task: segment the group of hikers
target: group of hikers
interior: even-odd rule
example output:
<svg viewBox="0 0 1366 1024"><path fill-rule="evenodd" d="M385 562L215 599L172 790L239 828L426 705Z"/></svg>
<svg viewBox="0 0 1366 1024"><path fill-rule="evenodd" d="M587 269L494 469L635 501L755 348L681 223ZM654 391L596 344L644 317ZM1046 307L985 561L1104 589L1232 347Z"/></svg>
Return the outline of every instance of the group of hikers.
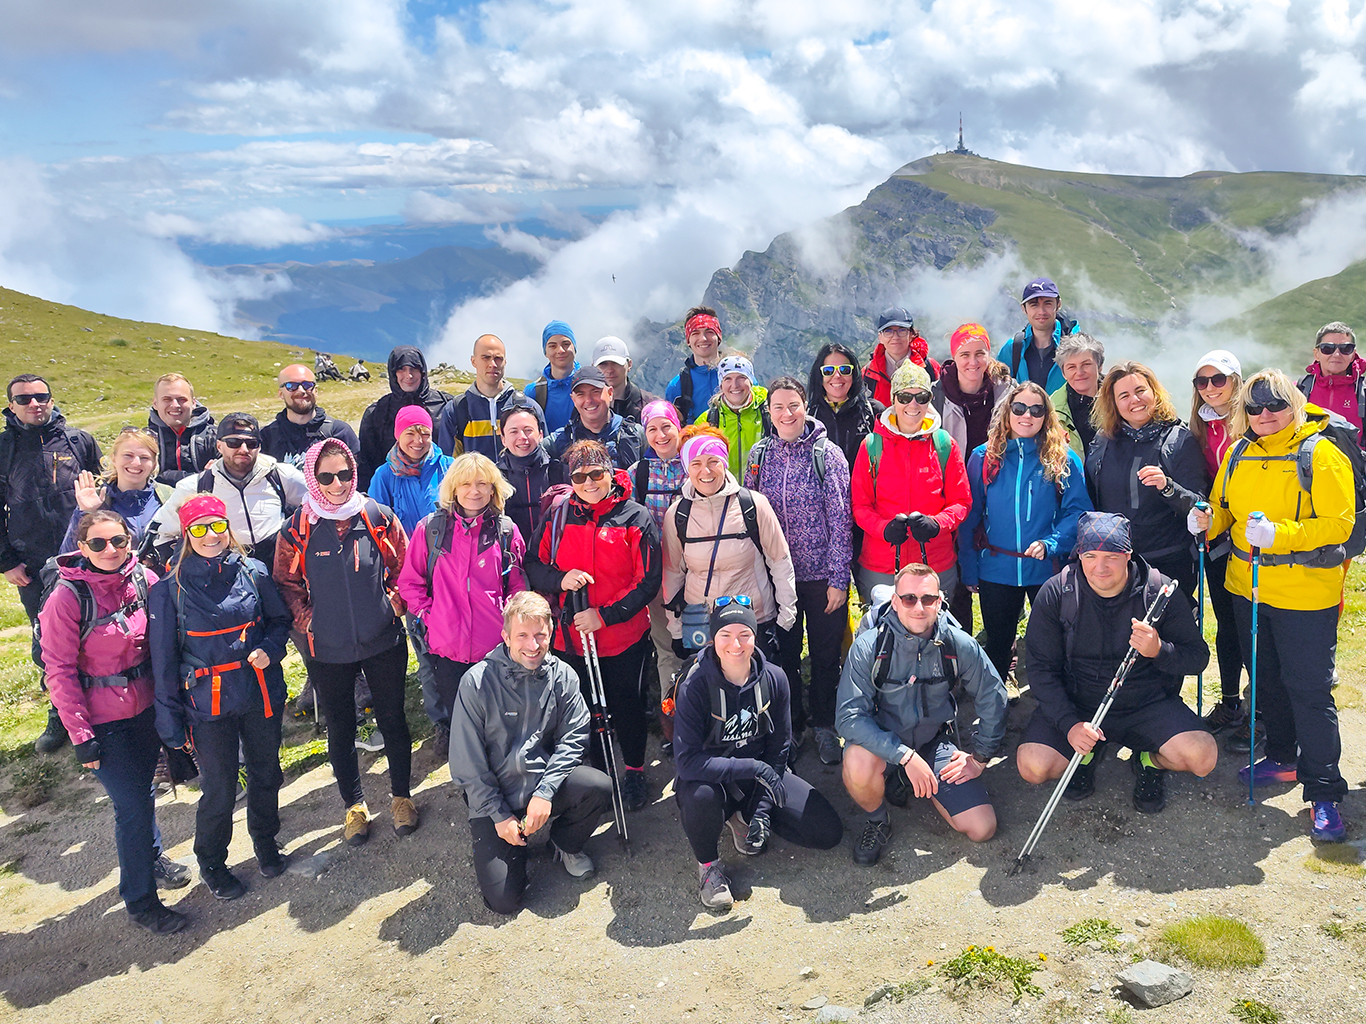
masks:
<svg viewBox="0 0 1366 1024"><path fill-rule="evenodd" d="M998 824L988 785L1022 676L1036 705L1014 756L1020 776L1037 785L1071 774L1065 797L1089 797L1107 747L1129 749L1138 811L1161 812L1168 771L1209 775L1219 756L1215 735L1249 758L1244 784L1302 783L1316 840L1344 837L1334 654L1346 562L1359 551L1366 366L1345 323L1323 326L1302 380L1268 368L1245 377L1236 354L1212 350L1192 365L1193 405L1186 423L1151 368L1129 360L1106 367L1104 346L1062 309L1056 284L1040 277L1023 289L1024 329L997 349L981 324L961 324L940 364L905 308L883 311L869 360L835 341L821 346L805 380L785 374L761 386L749 357L725 351L717 311L695 306L683 321L689 357L660 398L635 385L627 343L605 336L582 362L573 329L558 319L544 328L545 371L521 392L505 380L506 346L491 334L473 342L473 383L459 396L435 388L420 349L400 345L388 356L389 391L366 409L357 432L319 407L316 371L297 363L278 373L280 412L266 425L240 411L215 419L178 372L155 382L148 428L124 427L106 460L92 435L65 422L45 377L27 372L10 380L0 451L0 565L35 624L34 653L53 707L37 748L49 754L69 742L113 800L122 898L136 923L165 934L187 923L156 891L189 883L189 868L165 857L155 819L154 776L200 777L194 848L201 880L221 900L246 891L226 862L235 801L245 788L247 827L263 877L284 871L278 800L282 717L322 711L347 844L364 844L377 818L366 802L356 747L384 752L395 833L419 829L404 694L411 646L436 751L468 805L476 880L490 909L514 914L526 893L528 839L542 831L571 877L594 873L586 841L610 815L619 833L670 779L646 777L649 719L657 716L703 905L725 910L733 898L718 839L728 827L738 854L761 855L773 840L824 850L841 844L845 825L828 797L793 771L807 738L861 810L852 859L871 866L893 835L889 807L924 799L970 842L990 840ZM1199 607L1209 591L1221 692L1203 718L1181 698L1182 682L1208 665ZM291 641L307 669L307 688L289 709L281 662ZM1253 664L1255 719L1242 702L1244 668ZM1151 618L1155 595L1171 580L1180 592ZM1134 661L1119 691L1110 685L1127 654ZM1115 700L1101 726L1091 722L1109 691Z"/></svg>

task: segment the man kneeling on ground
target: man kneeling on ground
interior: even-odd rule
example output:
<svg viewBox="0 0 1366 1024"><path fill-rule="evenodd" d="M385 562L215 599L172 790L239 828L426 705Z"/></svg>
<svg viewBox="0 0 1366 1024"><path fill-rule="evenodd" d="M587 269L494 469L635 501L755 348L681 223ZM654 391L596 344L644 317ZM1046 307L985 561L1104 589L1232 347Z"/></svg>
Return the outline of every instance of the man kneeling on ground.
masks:
<svg viewBox="0 0 1366 1024"><path fill-rule="evenodd" d="M608 775L581 763L588 743L590 718L575 670L549 653L553 622L550 606L540 595L525 590L508 600L504 613L503 643L465 674L460 683L451 719L450 768L453 784L463 789L468 805L476 874L486 905L499 914L516 914L526 887L527 838L550 823L549 840L556 856L575 879L591 876L595 865L582 848L612 804L612 786Z"/></svg>
<svg viewBox="0 0 1366 1024"><path fill-rule="evenodd" d="M1079 519L1077 557L1043 585L1034 603L1026 633L1026 661L1031 691L1039 703L1017 750L1018 770L1026 782L1039 784L1061 777L1075 751L1085 755L1063 796L1078 801L1094 793L1094 775L1108 739L1129 748L1135 774L1134 807L1142 813L1158 813L1165 807L1165 771L1187 771L1204 778L1216 767L1217 744L1200 719L1180 698L1183 677L1203 671L1210 653L1197 627L1191 606L1180 592L1174 594L1154 627L1141 621L1166 578L1132 553L1128 520L1118 514L1086 512ZM1139 654L1100 729L1089 725L1130 645Z"/></svg>
<svg viewBox="0 0 1366 1024"><path fill-rule="evenodd" d="M938 575L927 565L911 564L897 572L890 609L885 604L875 610L875 628L862 629L849 652L838 687L836 725L845 742L842 779L851 797L868 815L852 857L857 864L874 865L892 834L886 800L905 807L911 794L931 800L936 810L952 827L977 843L993 837L997 820L981 775L1004 738L1007 701L1005 687L982 648L946 615ZM957 709L952 692L960 681L974 700L978 723L972 754L957 748Z"/></svg>

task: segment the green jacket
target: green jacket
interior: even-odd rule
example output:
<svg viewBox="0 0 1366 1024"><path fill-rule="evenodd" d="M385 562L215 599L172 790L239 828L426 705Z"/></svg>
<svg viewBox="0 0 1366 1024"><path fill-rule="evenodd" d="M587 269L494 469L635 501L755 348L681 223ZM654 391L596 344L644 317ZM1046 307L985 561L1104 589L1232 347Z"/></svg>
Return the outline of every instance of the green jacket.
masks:
<svg viewBox="0 0 1366 1024"><path fill-rule="evenodd" d="M1068 434L1069 445L1078 455L1084 459L1086 454L1081 437L1075 426L1069 403L1067 399L1067 384L1063 386L1049 395L1050 400L1057 414L1061 424Z"/></svg>
<svg viewBox="0 0 1366 1024"><path fill-rule="evenodd" d="M726 435L729 445L729 469L737 479L742 479L749 451L759 438L773 433L767 407L767 388L755 385L751 403L739 412L727 406L718 391L706 411L696 418L695 423L716 426Z"/></svg>

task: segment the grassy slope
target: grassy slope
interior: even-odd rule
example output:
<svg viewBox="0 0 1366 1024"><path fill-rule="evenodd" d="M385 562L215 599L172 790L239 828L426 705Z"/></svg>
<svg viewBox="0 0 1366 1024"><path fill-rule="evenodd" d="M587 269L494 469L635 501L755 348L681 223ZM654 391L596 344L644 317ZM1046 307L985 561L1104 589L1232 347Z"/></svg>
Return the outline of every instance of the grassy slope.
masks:
<svg viewBox="0 0 1366 1024"><path fill-rule="evenodd" d="M1366 322L1366 261L1351 265L1337 275L1309 282L1266 301L1230 323L1231 327L1248 331L1271 342L1279 341L1303 357L1303 361L1288 364L1293 371L1308 362L1314 333L1319 327L1334 320L1343 321L1359 330Z"/></svg>

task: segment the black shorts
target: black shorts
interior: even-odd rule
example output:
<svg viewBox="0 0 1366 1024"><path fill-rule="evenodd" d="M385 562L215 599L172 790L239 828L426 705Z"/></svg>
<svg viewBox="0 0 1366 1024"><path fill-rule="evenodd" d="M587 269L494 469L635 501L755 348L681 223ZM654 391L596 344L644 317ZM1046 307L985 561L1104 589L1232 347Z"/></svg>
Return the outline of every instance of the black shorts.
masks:
<svg viewBox="0 0 1366 1024"><path fill-rule="evenodd" d="M951 817L978 806L990 804L990 797L982 776L955 784L939 781L938 789L934 797ZM942 732L933 739L917 748L917 753L931 766L937 777L946 768L949 761L958 749ZM886 774L900 773L904 784L909 785L901 765L888 765Z"/></svg>
<svg viewBox="0 0 1366 1024"><path fill-rule="evenodd" d="M1136 752L1156 752L1171 738L1183 732L1208 731L1200 717L1178 697L1168 697L1122 713L1110 712L1100 726L1108 741ZM1037 743L1052 747L1069 760L1075 752L1065 734L1044 718L1040 709L1036 708L1019 743Z"/></svg>

